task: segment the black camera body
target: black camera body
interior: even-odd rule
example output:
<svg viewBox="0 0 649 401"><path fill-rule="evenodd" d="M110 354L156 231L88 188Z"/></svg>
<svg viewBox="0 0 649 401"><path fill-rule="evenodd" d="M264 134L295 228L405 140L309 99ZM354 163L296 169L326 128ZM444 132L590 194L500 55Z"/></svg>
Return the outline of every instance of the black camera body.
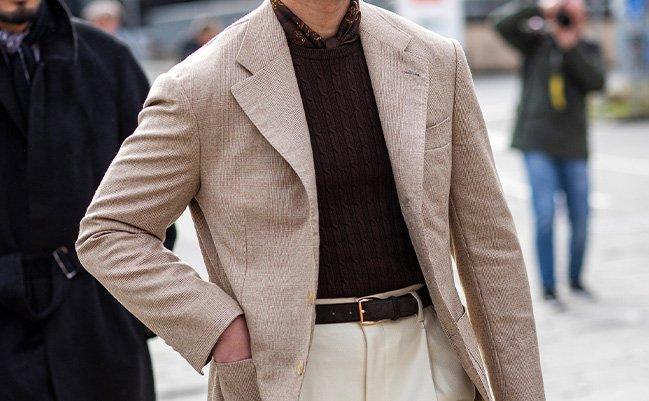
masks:
<svg viewBox="0 0 649 401"><path fill-rule="evenodd" d="M565 8L561 8L563 9L560 9L556 16L556 21L560 27L569 27L573 22L571 17L567 12Z"/></svg>

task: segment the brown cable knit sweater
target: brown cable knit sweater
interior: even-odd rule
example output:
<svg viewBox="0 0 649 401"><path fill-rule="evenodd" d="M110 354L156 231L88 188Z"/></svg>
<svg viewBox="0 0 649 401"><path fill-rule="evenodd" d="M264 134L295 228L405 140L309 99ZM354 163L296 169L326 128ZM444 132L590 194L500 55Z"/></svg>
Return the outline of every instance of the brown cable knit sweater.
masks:
<svg viewBox="0 0 649 401"><path fill-rule="evenodd" d="M315 167L319 209L320 258L318 298L362 296L401 288L424 281L400 207L392 170L361 42L357 41L351 44L330 49L311 49L289 43L294 66L310 132Z"/></svg>

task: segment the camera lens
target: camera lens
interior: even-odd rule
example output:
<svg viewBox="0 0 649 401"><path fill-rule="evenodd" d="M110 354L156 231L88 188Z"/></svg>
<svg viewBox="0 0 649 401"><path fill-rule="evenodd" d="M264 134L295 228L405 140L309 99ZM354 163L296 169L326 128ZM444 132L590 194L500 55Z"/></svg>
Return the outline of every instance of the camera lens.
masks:
<svg viewBox="0 0 649 401"><path fill-rule="evenodd" d="M572 21L570 16L566 11L564 8L557 13L556 20L559 25L562 26L566 27L571 25Z"/></svg>

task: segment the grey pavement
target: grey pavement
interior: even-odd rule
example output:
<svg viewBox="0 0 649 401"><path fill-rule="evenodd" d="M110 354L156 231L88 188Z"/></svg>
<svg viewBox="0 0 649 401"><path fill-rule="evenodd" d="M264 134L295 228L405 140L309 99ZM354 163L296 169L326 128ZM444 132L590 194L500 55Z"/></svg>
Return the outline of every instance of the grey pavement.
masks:
<svg viewBox="0 0 649 401"><path fill-rule="evenodd" d="M476 87L487 123L502 184L515 219L525 254L534 298L547 399L553 401L649 401L649 224L649 121L624 123L608 121L594 121L592 134L593 215L586 281L598 295L595 303L571 298L565 287L567 244L568 230L564 213L558 218L557 250L560 293L569 307L565 312L558 313L546 307L540 299L537 273L531 238L532 231L528 188L519 154L507 148L518 89L516 77L476 77ZM156 379L156 386L160 401L197 401L206 399L207 379L196 372L159 338L150 342ZM205 277L205 272L189 215L185 213L180 219L177 252Z"/></svg>

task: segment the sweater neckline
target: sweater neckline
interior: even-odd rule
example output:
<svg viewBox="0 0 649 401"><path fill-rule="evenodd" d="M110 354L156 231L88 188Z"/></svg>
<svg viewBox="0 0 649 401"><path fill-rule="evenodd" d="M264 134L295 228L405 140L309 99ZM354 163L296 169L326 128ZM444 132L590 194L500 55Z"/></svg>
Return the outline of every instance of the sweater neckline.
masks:
<svg viewBox="0 0 649 401"><path fill-rule="evenodd" d="M347 57L353 54L360 52L362 53L362 45L360 40L358 40L347 45L327 49L317 48L312 48L304 47L288 41L288 45L292 56L297 56L301 58L322 60L325 59L337 59Z"/></svg>

